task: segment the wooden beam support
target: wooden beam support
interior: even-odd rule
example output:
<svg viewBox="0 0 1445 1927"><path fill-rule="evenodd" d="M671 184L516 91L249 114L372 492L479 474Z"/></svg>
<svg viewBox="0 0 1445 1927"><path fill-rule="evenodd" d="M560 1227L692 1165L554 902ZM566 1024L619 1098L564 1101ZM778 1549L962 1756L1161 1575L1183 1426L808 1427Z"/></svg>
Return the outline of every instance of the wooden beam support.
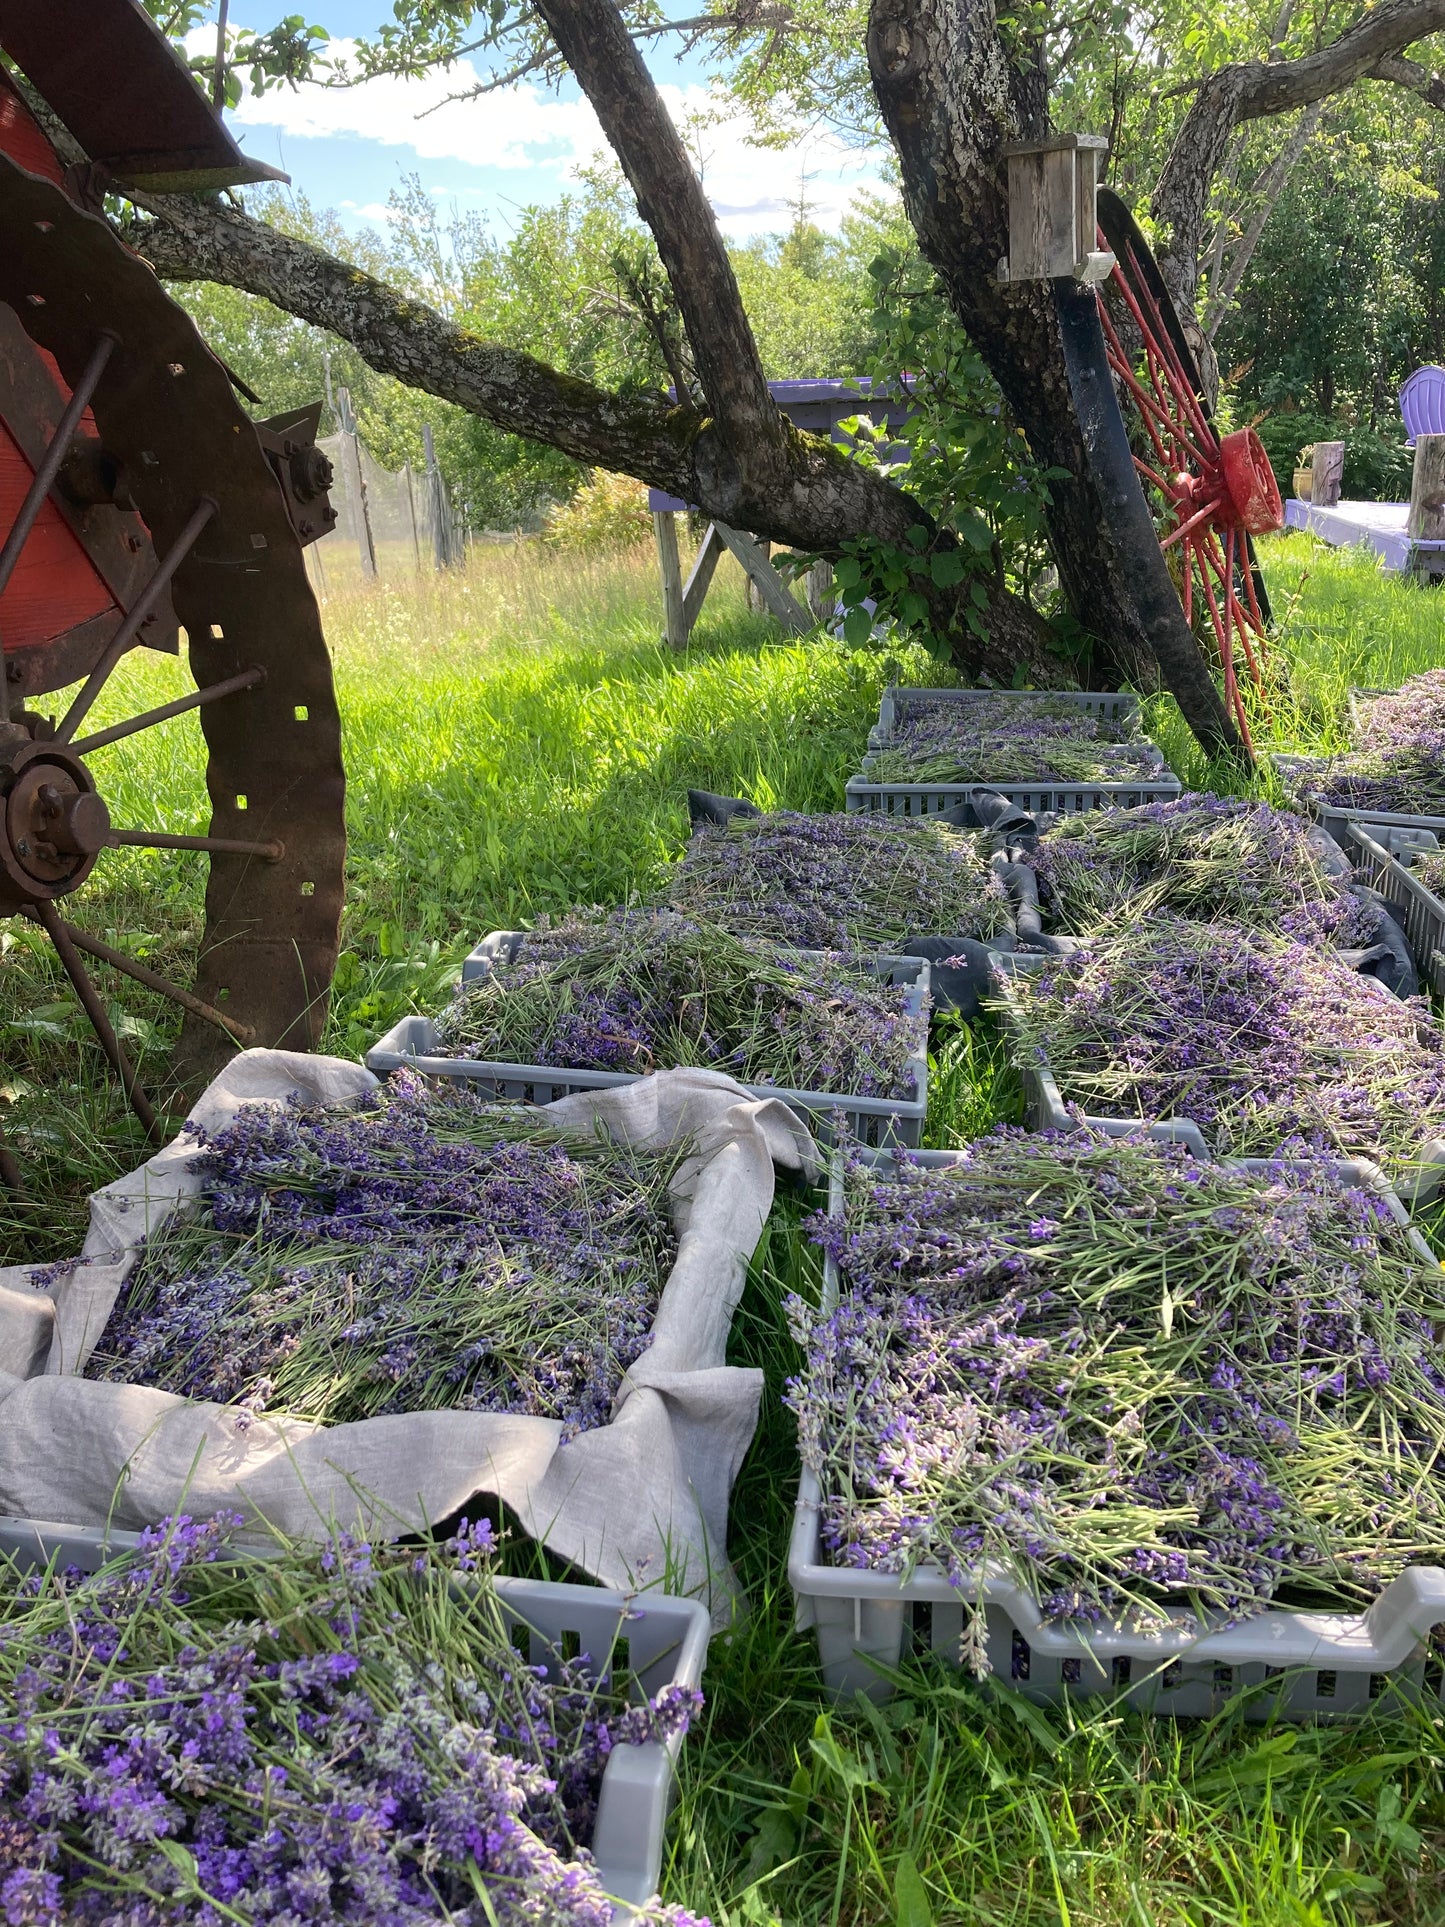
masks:
<svg viewBox="0 0 1445 1927"><path fill-rule="evenodd" d="M696 622L711 585L718 562L727 550L715 524L710 522L683 591L683 620L688 636Z"/></svg>
<svg viewBox="0 0 1445 1927"><path fill-rule="evenodd" d="M686 647L690 626L684 616L684 594L674 511L654 511L653 519L663 590L664 612L664 639L674 650Z"/></svg>
<svg viewBox="0 0 1445 1927"><path fill-rule="evenodd" d="M781 576L752 537L718 522L714 525L723 541L756 586L768 610L790 633L802 635L809 632L815 626L812 617L804 611L790 593Z"/></svg>

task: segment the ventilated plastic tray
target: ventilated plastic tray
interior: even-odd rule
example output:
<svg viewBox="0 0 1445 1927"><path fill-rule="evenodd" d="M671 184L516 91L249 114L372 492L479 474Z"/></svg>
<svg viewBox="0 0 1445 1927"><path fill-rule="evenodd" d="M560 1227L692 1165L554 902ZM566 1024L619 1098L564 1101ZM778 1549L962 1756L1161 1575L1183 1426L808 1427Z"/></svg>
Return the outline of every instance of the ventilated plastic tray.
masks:
<svg viewBox="0 0 1445 1927"><path fill-rule="evenodd" d="M1124 1137L1153 1122L1132 1116L1101 1118L1075 1116L1069 1109L1048 1061L1024 1063L1022 1050L1014 1061L1029 1110L1029 1123L1039 1131L1070 1131L1082 1122L1110 1137ZM1027 954L997 954L996 962L1000 979L1000 1015L1008 1029L1013 1029L1013 1005L1007 980L1018 971L1031 971L1053 960ZM1426 1153L1412 1185L1396 1185L1395 1196L1404 1193L1418 1204L1430 1204L1439 1194L1445 1175L1436 1159ZM1161 1121L1199 1156L1214 1157L1217 1153L1193 1118L1170 1118ZM1427 1144L1422 1142L1422 1152L1428 1152Z"/></svg>
<svg viewBox="0 0 1445 1927"><path fill-rule="evenodd" d="M849 812L877 812L918 817L935 815L967 802L973 795L985 791L1000 795L1034 815L1045 812L1066 815L1111 808L1125 809L1176 798L1182 793L1181 780L1166 768L1160 752L1158 774L1123 783L1067 784L1036 781L944 784L915 784L874 781L870 775L871 755L864 757L859 773L846 781L845 804Z"/></svg>
<svg viewBox="0 0 1445 1927"><path fill-rule="evenodd" d="M1236 1626L1187 1617L1166 1632L1143 1632L1124 1624L1083 1634L1046 1623L1034 1597L998 1567L985 1563L964 1586L954 1586L940 1566L925 1562L907 1577L828 1565L821 1542L821 1489L816 1474L803 1468L789 1553L789 1572L800 1630L814 1629L826 1688L841 1699L860 1691L882 1701L895 1690L885 1674L911 1652L926 1650L957 1667L966 1614L983 1601L986 1647L993 1677L1035 1700L1056 1704L1071 1696L1118 1694L1159 1714L1208 1717L1245 1689L1258 1688L1244 1715L1252 1721L1334 1718L1363 1710L1392 1682L1417 1695L1442 1696L1441 1670L1430 1651L1430 1634L1445 1621L1445 1569L1408 1568L1361 1614L1267 1610ZM1399 1223L1408 1227L1403 1205L1373 1163L1351 1160L1338 1165L1341 1182L1377 1189ZM841 1281L831 1259L824 1272L824 1309L836 1304ZM917 1161L936 1169L959 1161L960 1152L917 1153ZM842 1208L842 1175L835 1164L830 1210ZM1417 1232L1408 1231L1419 1256L1433 1269L1436 1263ZM886 1152L873 1154L880 1172L896 1167ZM1238 1160L1239 1169L1264 1169L1268 1160Z"/></svg>
<svg viewBox="0 0 1445 1927"><path fill-rule="evenodd" d="M943 703L956 703L962 706L1005 698L1016 698L1022 701L1044 697L1067 702L1108 721L1126 723L1133 735L1139 734L1140 700L1133 692L1055 691L1015 691L990 688L936 689L891 685L881 697L879 719L870 731L869 748L883 747L901 721L919 707Z"/></svg>
<svg viewBox="0 0 1445 1927"><path fill-rule="evenodd" d="M1385 835L1370 817L1348 817L1335 835L1363 881L1403 911L1407 942L1423 977L1437 994L1445 995L1445 903L1412 874L1410 863L1420 850L1440 847L1432 832L1412 832L1413 837L1429 836L1429 841L1398 844L1394 853L1386 846Z"/></svg>
<svg viewBox="0 0 1445 1927"><path fill-rule="evenodd" d="M580 1091L615 1088L640 1081L639 1074L478 1060L443 1055L433 1019L415 1015L404 1018L365 1054L366 1067L378 1075L408 1067L423 1076L465 1080L500 1098L543 1105ZM866 1098L848 1094L811 1092L757 1084L743 1086L755 1097L778 1099L807 1116L816 1134L826 1139L841 1128L863 1145L918 1145L926 1113L928 1070L926 1044L908 1060L916 1095L911 1099ZM929 968L925 960L884 956L869 959L866 966L887 983L908 986L906 1006L911 1015L924 1016L929 1008ZM493 969L493 954L483 941L463 965L462 982L476 979Z"/></svg>
<svg viewBox="0 0 1445 1927"><path fill-rule="evenodd" d="M1445 839L1445 816L1362 810L1354 806L1326 804L1303 798L1295 798L1288 779L1301 765L1318 759L1275 753L1271 758L1296 806L1308 812L1334 840L1344 845L1348 825L1352 822L1361 823L1392 856L1406 850L1435 847Z"/></svg>
<svg viewBox="0 0 1445 1927"><path fill-rule="evenodd" d="M514 1630L526 1630L528 1664L547 1668L568 1652L583 1653L615 1673L631 1675L633 1698L640 1701L675 1683L695 1688L701 1681L711 1631L708 1613L699 1602L660 1595L628 1596L601 1588L502 1577L494 1585ZM618 1927L657 1892L676 1759L682 1735L670 1742L616 1747L607 1759L602 1778L592 1849L603 1890L620 1903L613 1916ZM138 1534L0 1516L0 1550L23 1565L42 1566L53 1560L89 1571L137 1546Z"/></svg>

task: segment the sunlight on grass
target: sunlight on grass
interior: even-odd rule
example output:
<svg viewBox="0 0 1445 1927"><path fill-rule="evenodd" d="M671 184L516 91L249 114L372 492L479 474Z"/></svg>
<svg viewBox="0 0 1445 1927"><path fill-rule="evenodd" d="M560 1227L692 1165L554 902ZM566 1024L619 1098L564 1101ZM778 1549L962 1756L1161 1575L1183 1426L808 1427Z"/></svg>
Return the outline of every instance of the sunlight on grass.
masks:
<svg viewBox="0 0 1445 1927"><path fill-rule="evenodd" d="M816 1303L820 1270L804 1229L816 1195L784 1194L763 1236L732 1331L728 1363L762 1375L760 1429L738 1479L730 1545L750 1612L711 1647L705 1715L683 1750L681 1792L670 1828L666 1895L730 1927L1345 1927L1376 1921L1431 1927L1445 1918L1445 1731L1436 1708L1377 1701L1370 1719L1347 1729L1248 1727L1238 1707L1214 1722L1171 1724L1112 1709L1042 1711L931 1660L911 1661L887 1711L825 1704L810 1636L795 1631L785 1560L798 1472L794 1427L782 1399L797 1354L781 1307L790 1291ZM566 561L527 544L478 552L465 574L329 598L324 612L344 721L351 845L343 948L329 1032L330 1048L355 1055L405 1007L433 1002L478 934L577 902L619 902L654 891L687 837L686 786L749 795L770 808L838 809L887 679L935 680L922 652L854 653L825 638L794 644L746 612L738 574L727 564L690 650L677 656L659 645L660 599L650 550L603 562ZM69 991L30 926L0 924L0 1116L32 1175L43 1210L0 1217L0 1257L60 1255L78 1246L85 1190L135 1163L144 1151ZM1388 683L1442 660L1439 593L1381 575L1368 563L1293 537L1264 545L1288 683L1260 740L1289 750L1335 745L1350 682ZM73 916L161 959L184 954L200 917L200 867L136 851L73 902ZM206 821L200 729L191 716L97 756L118 822L196 829ZM1018 1087L989 1028L942 1023L934 1034L929 1142L955 1145L1020 1112ZM97 726L187 687L181 664L137 655L108 689ZM162 1075L167 1031L160 1006L112 978L103 987L145 1069ZM1168 699L1150 699L1147 718L1188 783L1208 774ZM519 1542L511 1562L525 1572L546 1564Z"/></svg>

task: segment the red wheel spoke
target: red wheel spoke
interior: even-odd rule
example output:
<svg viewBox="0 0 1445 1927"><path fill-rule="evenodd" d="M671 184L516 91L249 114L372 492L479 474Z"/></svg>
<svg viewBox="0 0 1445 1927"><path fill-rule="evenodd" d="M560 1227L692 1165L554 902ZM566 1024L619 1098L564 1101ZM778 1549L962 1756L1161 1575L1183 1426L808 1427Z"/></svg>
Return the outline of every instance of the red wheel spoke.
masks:
<svg viewBox="0 0 1445 1927"><path fill-rule="evenodd" d="M1230 529L1226 534L1226 547L1221 551L1217 535L1211 531L1207 538L1209 559L1220 582L1226 601L1226 610L1237 626L1240 641L1256 692L1263 696L1265 687L1261 667L1251 640L1251 633L1263 645L1263 624L1254 625L1240 602L1235 586L1238 569L1237 557L1238 539L1236 531Z"/></svg>
<svg viewBox="0 0 1445 1927"><path fill-rule="evenodd" d="M1141 383L1131 366L1107 311L1101 307L1100 312L1103 323L1110 362L1116 374L1126 385L1142 412L1161 461L1170 466L1179 467L1186 459L1202 467L1209 467L1209 458L1194 445L1183 427ZM1156 417L1176 446L1166 449L1153 429Z"/></svg>

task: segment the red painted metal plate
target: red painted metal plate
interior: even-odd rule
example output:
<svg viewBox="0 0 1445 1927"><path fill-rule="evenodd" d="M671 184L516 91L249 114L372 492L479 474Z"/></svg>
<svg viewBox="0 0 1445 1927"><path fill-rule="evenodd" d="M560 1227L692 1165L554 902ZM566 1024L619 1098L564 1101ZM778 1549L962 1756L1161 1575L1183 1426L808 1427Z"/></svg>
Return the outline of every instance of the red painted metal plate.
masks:
<svg viewBox="0 0 1445 1927"><path fill-rule="evenodd" d="M1284 526L1283 505L1270 461L1259 436L1253 429L1245 428L1224 436L1219 445L1220 464L1235 523L1253 535L1276 531Z"/></svg>
<svg viewBox="0 0 1445 1927"><path fill-rule="evenodd" d="M54 502L46 499L0 601L0 644L6 656L56 640L82 623L116 609L110 593ZM0 531L12 526L33 480L34 470L6 429L0 423Z"/></svg>

